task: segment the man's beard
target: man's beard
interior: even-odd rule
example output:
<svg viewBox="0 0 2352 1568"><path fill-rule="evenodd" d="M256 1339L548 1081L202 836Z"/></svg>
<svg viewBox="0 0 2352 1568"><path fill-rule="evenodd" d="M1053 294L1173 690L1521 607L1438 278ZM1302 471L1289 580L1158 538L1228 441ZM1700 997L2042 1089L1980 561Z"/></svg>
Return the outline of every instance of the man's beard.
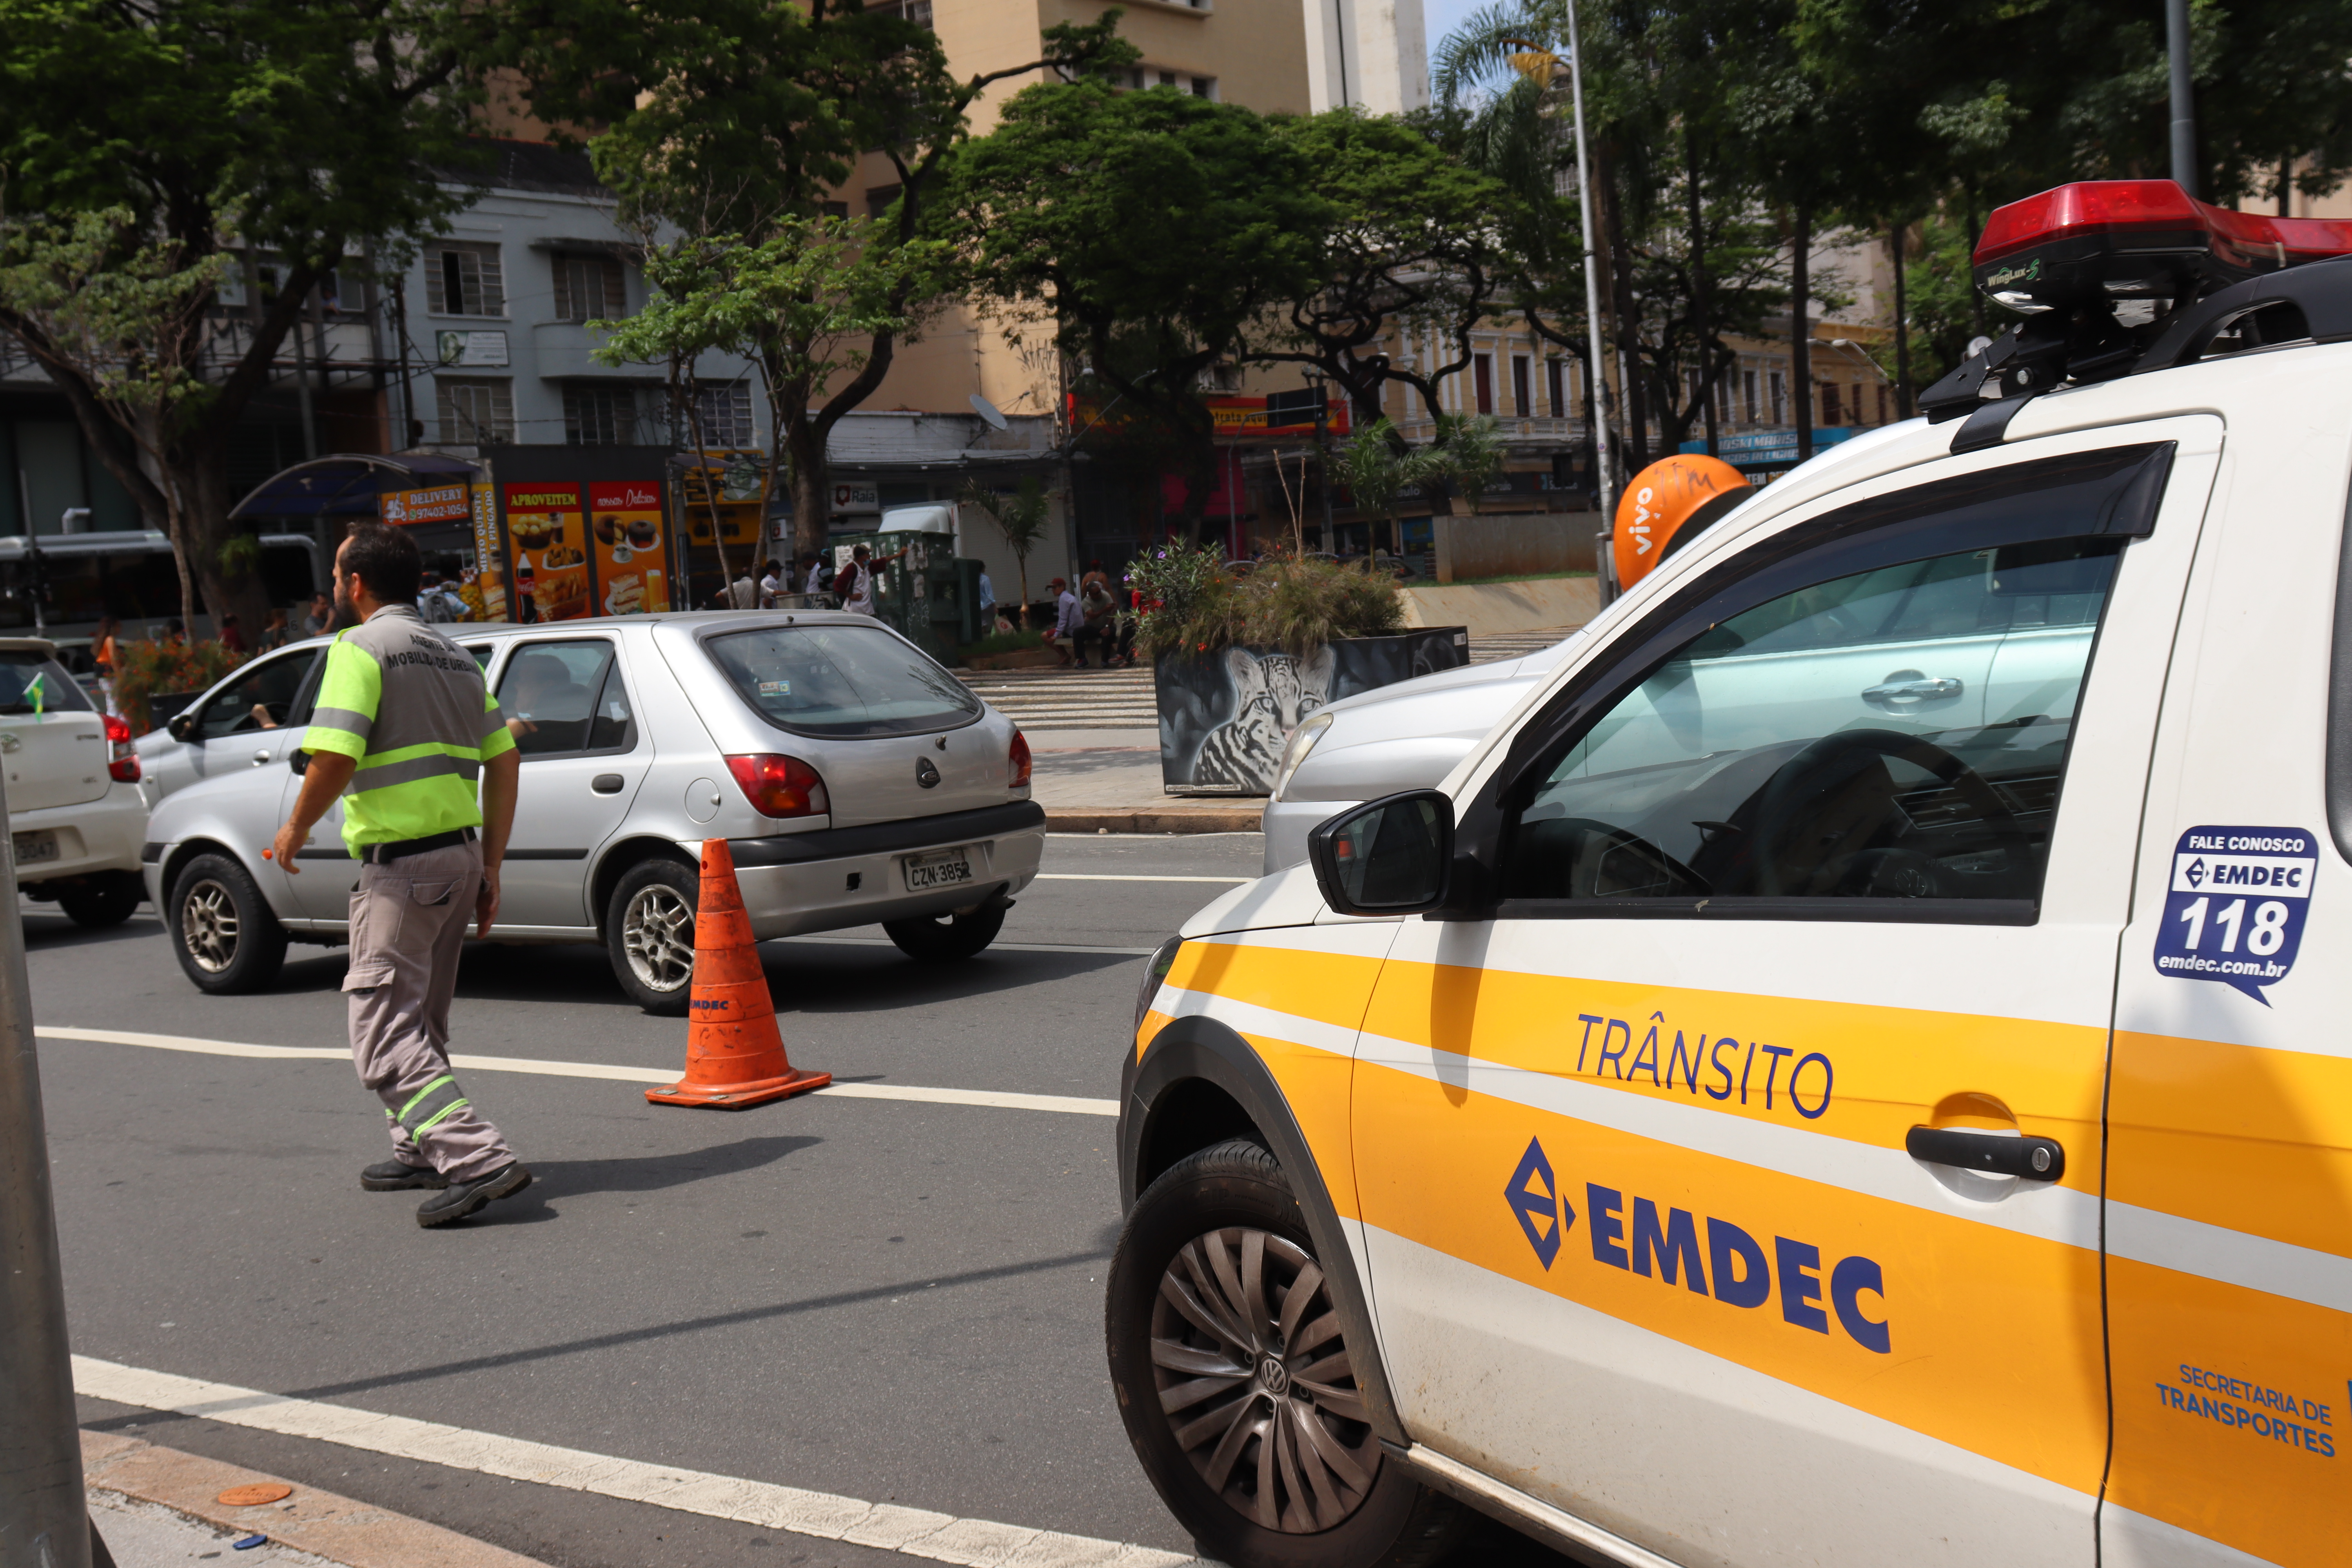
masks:
<svg viewBox="0 0 2352 1568"><path fill-rule="evenodd" d="M351 601L339 594L333 600L331 613L325 630L330 635L362 625L363 620Z"/></svg>

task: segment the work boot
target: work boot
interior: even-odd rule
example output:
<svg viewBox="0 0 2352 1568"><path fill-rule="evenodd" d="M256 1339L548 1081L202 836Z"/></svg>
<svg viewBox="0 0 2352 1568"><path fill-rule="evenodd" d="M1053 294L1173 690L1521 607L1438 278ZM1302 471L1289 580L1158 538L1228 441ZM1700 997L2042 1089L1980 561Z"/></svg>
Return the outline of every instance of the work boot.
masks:
<svg viewBox="0 0 2352 1568"><path fill-rule="evenodd" d="M532 1176L520 1163L510 1163L471 1183L448 1184L446 1190L421 1204L416 1215L419 1226L434 1227L467 1217L491 1202L513 1195L530 1186Z"/></svg>
<svg viewBox="0 0 2352 1568"><path fill-rule="evenodd" d="M361 1175L361 1184L366 1192L385 1192L422 1188L443 1189L449 1184L446 1178L432 1168L416 1166L394 1159L365 1167Z"/></svg>

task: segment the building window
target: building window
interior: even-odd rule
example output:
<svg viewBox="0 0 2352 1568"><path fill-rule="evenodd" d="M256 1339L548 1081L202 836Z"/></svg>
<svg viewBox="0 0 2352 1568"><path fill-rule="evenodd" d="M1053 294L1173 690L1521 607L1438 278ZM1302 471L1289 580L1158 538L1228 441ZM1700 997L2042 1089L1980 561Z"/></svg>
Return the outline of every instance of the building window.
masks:
<svg viewBox="0 0 2352 1568"><path fill-rule="evenodd" d="M1193 95L1203 100L1214 100L1216 96L1216 87L1215 79L1197 76L1191 79L1191 89Z"/></svg>
<svg viewBox="0 0 2352 1568"><path fill-rule="evenodd" d="M437 409L442 442L459 445L510 443L516 438L510 385L507 380L436 377Z"/></svg>
<svg viewBox="0 0 2352 1568"><path fill-rule="evenodd" d="M1516 416L1522 418L1528 417L1533 413L1530 383L1530 361L1526 355L1513 355L1512 360L1512 376L1514 408Z"/></svg>
<svg viewBox="0 0 2352 1568"><path fill-rule="evenodd" d="M634 445L636 439L636 401L634 388L625 385L576 383L564 385L563 408L566 443L577 446L604 446Z"/></svg>
<svg viewBox="0 0 2352 1568"><path fill-rule="evenodd" d="M1569 416L1569 409L1565 395L1563 361L1557 357L1549 357L1547 361L1547 386L1550 416L1555 418L1565 418Z"/></svg>
<svg viewBox="0 0 2352 1568"><path fill-rule="evenodd" d="M1742 372L1742 391L1745 422L1751 426L1757 424L1759 416L1759 374L1753 370L1747 370Z"/></svg>
<svg viewBox="0 0 2352 1568"><path fill-rule="evenodd" d="M507 313L499 251L495 245L437 243L425 247L425 261L427 310L432 314L499 317Z"/></svg>
<svg viewBox="0 0 2352 1568"><path fill-rule="evenodd" d="M1491 354L1479 353L1473 356L1474 377L1476 412L1481 415L1491 415L1494 411L1494 391L1493 363Z"/></svg>
<svg viewBox="0 0 2352 1568"><path fill-rule="evenodd" d="M1834 383L1824 382L1822 385L1822 423L1826 426L1840 426L1842 410L1838 385Z"/></svg>
<svg viewBox="0 0 2352 1568"><path fill-rule="evenodd" d="M627 314L621 265L615 258L606 256L558 254L551 258L555 320L574 322L617 318Z"/></svg>
<svg viewBox="0 0 2352 1568"><path fill-rule="evenodd" d="M756 445L750 387L740 383L718 385L700 385L696 390L696 406L702 442L708 447L749 447Z"/></svg>
<svg viewBox="0 0 2352 1568"><path fill-rule="evenodd" d="M1784 372L1773 371L1769 374L1769 391L1770 424L1777 426L1786 423L1786 384Z"/></svg>
<svg viewBox="0 0 2352 1568"><path fill-rule="evenodd" d="M894 16L928 29L933 26L933 0L870 0L866 14Z"/></svg>
<svg viewBox="0 0 2352 1568"><path fill-rule="evenodd" d="M882 219L900 195L901 186L896 184L870 188L866 192L866 205L868 217L877 222Z"/></svg>
<svg viewBox="0 0 2352 1568"><path fill-rule="evenodd" d="M850 214L846 202L834 201L821 203L821 210L825 217L835 219L846 219Z"/></svg>

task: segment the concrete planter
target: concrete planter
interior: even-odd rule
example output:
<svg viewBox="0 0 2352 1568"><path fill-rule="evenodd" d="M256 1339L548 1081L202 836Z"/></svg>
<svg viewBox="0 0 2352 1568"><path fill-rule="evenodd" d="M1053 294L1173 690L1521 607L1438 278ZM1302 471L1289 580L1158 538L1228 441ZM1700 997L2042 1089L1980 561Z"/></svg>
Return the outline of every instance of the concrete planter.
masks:
<svg viewBox="0 0 2352 1568"><path fill-rule="evenodd" d="M1327 703L1376 688L1468 663L1468 636L1464 626L1422 628L1393 636L1345 639L1297 657L1272 649L1236 647L1195 658L1161 659L1153 668L1164 790L1174 795L1269 796L1284 748L1297 725Z"/></svg>

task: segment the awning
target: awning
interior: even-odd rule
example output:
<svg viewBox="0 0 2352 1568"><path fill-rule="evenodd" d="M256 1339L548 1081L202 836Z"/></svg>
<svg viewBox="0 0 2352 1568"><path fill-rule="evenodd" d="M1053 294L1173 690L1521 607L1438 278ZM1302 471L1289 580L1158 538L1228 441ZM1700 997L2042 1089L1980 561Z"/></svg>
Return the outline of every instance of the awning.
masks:
<svg viewBox="0 0 2352 1568"><path fill-rule="evenodd" d="M429 453L405 453L394 456L368 454L334 454L294 465L269 478L241 500L230 514L232 519L269 517L374 516L379 512L379 492L409 489L478 478L482 470L463 459Z"/></svg>

